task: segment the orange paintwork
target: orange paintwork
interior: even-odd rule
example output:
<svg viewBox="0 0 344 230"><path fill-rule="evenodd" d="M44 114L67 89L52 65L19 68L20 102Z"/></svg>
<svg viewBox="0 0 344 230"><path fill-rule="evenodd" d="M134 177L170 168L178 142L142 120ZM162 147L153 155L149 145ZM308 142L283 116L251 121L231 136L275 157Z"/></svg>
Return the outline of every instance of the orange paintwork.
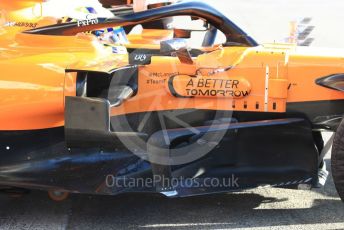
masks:
<svg viewBox="0 0 344 230"><path fill-rule="evenodd" d="M112 109L112 115L161 110L186 109L201 109L270 112L285 112L287 102L300 102L330 100L344 100L344 93L315 85L315 79L337 73L344 73L344 52L340 54L335 50L319 50L311 48L304 48L281 44L270 44L256 47L223 47L219 46L202 49L207 52L193 59L194 64L182 64L177 57L153 56L150 65L139 66L138 91L135 97L128 100L120 106ZM66 73L66 69L72 69L108 72L119 67L128 65L128 55L113 54L110 47L106 47L92 35L79 34L75 36L53 36L25 34L20 32L29 28L1 25L0 30L0 130L26 130L50 128L64 126L64 96L74 96L76 92L76 73ZM240 98L224 97L208 97L196 96L192 98L179 98L172 95L167 85L168 80L174 75L195 75L204 79L217 77L230 80L241 79L246 88L250 91L248 95ZM172 31L148 30L141 35L128 36L131 43L127 48L145 48L158 49L159 41L172 37ZM28 18L29 22L38 23L37 26L54 23L55 19L47 18ZM13 10L8 14L12 17L17 17L21 20L27 20L23 15L19 16L17 11ZM209 76L203 73L212 72L217 73ZM226 68L225 72L215 72ZM178 92L184 90L179 86Z"/></svg>
<svg viewBox="0 0 344 230"><path fill-rule="evenodd" d="M75 95L76 73L65 73L66 68L75 69L73 68L100 71L109 71L122 65L126 65L127 55L114 55L110 48L103 46L97 39L90 35L80 35L73 37L55 36L57 37L45 36L41 36L19 33L14 36L11 43L6 40L0 39L0 67L1 71L0 86L0 103L1 107L0 118L0 130L17 130L40 129L52 127L64 126L64 96L71 96Z"/></svg>
<svg viewBox="0 0 344 230"><path fill-rule="evenodd" d="M287 102L298 102L334 100L344 100L344 93L315 85L315 79L335 73L344 73L344 62L343 58L335 54L331 57L322 56L320 52L317 56L308 56L306 52L313 48L302 48L275 44L277 45L262 46L249 48L237 47L231 47L225 48L198 56L194 61L194 65L181 64L177 58L169 57L153 57L151 65L140 67L138 94L121 106L112 110L113 114L120 114L159 110L169 110L185 108L266 112L285 112ZM177 74L190 75L197 75L199 69L221 69L229 66L233 67L221 75L231 80L240 77L246 79L252 87L249 95L243 98L237 98L233 99L220 97L215 98L205 98L201 95L193 98L179 98L172 96L166 86L169 78Z"/></svg>
<svg viewBox="0 0 344 230"><path fill-rule="evenodd" d="M31 7L33 7L38 3L44 2L44 0L30 0L26 1L1 1L0 3L0 7L1 9L10 10L19 10Z"/></svg>

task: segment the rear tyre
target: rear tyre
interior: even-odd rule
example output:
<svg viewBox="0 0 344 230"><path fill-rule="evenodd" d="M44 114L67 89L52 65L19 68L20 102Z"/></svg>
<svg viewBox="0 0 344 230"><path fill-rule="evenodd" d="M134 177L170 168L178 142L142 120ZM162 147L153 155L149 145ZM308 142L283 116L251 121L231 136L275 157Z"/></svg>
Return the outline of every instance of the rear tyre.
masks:
<svg viewBox="0 0 344 230"><path fill-rule="evenodd" d="M344 202L344 119L343 119L338 128L334 138L332 149L331 163L332 167L332 172L335 185L338 193L343 202Z"/></svg>

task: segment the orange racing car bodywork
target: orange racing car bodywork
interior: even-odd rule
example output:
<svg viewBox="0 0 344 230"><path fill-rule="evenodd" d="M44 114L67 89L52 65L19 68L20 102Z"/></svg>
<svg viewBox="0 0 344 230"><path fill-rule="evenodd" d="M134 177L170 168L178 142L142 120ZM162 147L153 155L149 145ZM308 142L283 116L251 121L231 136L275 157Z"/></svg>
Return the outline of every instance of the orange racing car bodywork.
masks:
<svg viewBox="0 0 344 230"><path fill-rule="evenodd" d="M173 167L154 163L147 167L112 137L135 134L149 138L162 129L154 126L156 120L152 120L150 128L137 130L118 130L108 127L110 119L118 117L127 117L133 127L131 120L142 120L145 114L169 111L196 111L196 115L182 119L201 131L213 112L231 112L238 125L227 130L236 130L242 137L235 141L236 154L227 156L225 162L228 166L219 177L236 172L243 165L249 175L262 174L243 184L241 188L257 186L263 184L277 184L283 187L305 183L316 184L321 152L321 140L317 139L319 130L335 130L342 118L344 107L343 81L344 77L344 51L299 47L289 44L258 44L233 23L214 9L202 3L194 2L182 2L175 4L142 12L129 14L114 18L90 20L81 22L58 23L56 19L38 17L34 19L16 15L20 11L11 9L10 13L1 19L8 20L0 28L0 67L1 71L0 86L0 128L4 137L6 149L23 157L30 156L31 165L24 169L20 167L22 162L11 161L3 163L2 167L12 167L13 171L0 170L3 185L8 185L113 194L129 190L110 190L104 186L99 178L93 180L94 184L87 188L78 181L76 186L62 182L61 175L50 175L54 182L36 178L33 169L39 164L48 164L38 156L42 148L29 144L29 153L8 144L9 138L17 138L23 147L28 148L24 136L39 137L31 141L38 142L49 134L57 137L55 142L47 144L49 148L55 144L64 145L63 150L53 151L50 159L58 157L57 153L66 152L68 164L74 160L71 155L82 158L79 174L84 175L90 164L85 163L90 155L84 153L92 150L95 155L105 150L93 150L109 142L118 144L115 149L125 149L127 155L118 163L98 159L93 161L93 165L108 164L92 170L96 175L104 175L104 167L113 170L114 165L121 169L134 164L138 173L142 167L156 175L167 169L175 173ZM227 36L224 44L191 49L187 48L184 42L185 36L177 36L175 30L146 30L143 34L128 36L130 43L126 45L128 54L113 53L112 45L106 44L87 32L108 27L130 26L177 15L188 15L200 18L215 27ZM285 143L270 143L271 151L263 148L271 142L260 137L254 138L263 132L267 139L278 140L284 139ZM243 146L242 142L253 142L260 154L259 161L248 146ZM22 9L24 5L2 4L3 8L17 7ZM73 174L73 169L66 167L59 158L61 168ZM281 154L275 159L267 160L275 151ZM164 129L171 130L182 127L174 124ZM223 155L230 148L223 143ZM157 186L154 190L160 192L167 188ZM189 194L175 188L180 196ZM32 2L24 7L36 7L36 2ZM293 140L294 148L285 147ZM295 150L305 152L297 157ZM71 181L75 179L64 175L64 179ZM111 156L118 154L118 150L112 150ZM251 170L244 166L253 166L258 170ZM191 194L212 192L191 191ZM299 181L300 183L285 183L285 181ZM241 159L239 153L248 158ZM284 165L289 159L291 165ZM289 166L294 166L296 170L292 170ZM214 175L210 168L209 175Z"/></svg>
<svg viewBox="0 0 344 230"><path fill-rule="evenodd" d="M323 56L322 50L310 57L307 53L310 48L298 47L284 47L276 45L255 47L222 47L212 52L203 54L197 57L192 65L180 63L179 59L175 57L152 57L150 65L141 66L142 72L139 76L139 91L136 97L123 104L123 108L113 108L113 115L117 114L141 112L152 110L164 110L175 109L175 104L180 98L172 94L166 83L171 82L181 96L194 96L183 108L205 109L204 108L225 110L259 112L286 112L288 105L297 105L294 103L341 102L344 98L341 91L335 90L316 84L316 80L326 76L343 72L343 58L330 53L329 56ZM94 38L83 35L68 37L49 37L42 35L16 34L16 48L2 45L3 58L1 68L3 72L1 92L2 108L0 124L1 130L25 130L49 128L63 126L64 122L64 96L76 96L76 73L65 73L65 69L75 69L106 72L122 66L128 65L128 55L114 55L111 50L104 47ZM149 108L149 97L140 97L140 92L161 91L161 106L156 108ZM212 98L229 98L230 103L217 104ZM188 77L178 81L181 77L170 79L178 73L196 76L192 78ZM231 66L230 70L213 74L211 72ZM238 85L226 84L226 81L231 81L237 77ZM32 76L50 76L46 77L31 78ZM174 69L178 65L178 72Z"/></svg>

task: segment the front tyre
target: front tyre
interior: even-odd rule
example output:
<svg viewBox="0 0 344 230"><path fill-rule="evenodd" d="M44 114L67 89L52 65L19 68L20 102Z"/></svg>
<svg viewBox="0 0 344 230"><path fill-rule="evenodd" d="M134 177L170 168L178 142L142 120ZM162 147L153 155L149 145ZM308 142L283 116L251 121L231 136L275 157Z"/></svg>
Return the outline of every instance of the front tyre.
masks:
<svg viewBox="0 0 344 230"><path fill-rule="evenodd" d="M338 193L343 202L344 202L344 119L343 119L338 128L334 138L332 149L331 163L332 165L332 172L335 185Z"/></svg>

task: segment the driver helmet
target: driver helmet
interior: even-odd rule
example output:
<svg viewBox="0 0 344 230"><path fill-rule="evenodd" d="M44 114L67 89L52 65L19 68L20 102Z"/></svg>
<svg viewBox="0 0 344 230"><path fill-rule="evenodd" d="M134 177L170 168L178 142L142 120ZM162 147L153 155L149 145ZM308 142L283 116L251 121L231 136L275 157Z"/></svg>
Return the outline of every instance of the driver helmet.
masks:
<svg viewBox="0 0 344 230"><path fill-rule="evenodd" d="M84 6L75 5L73 10L68 12L62 17L61 22L62 23L72 22L76 22L80 20L85 20L95 18L102 19L113 17L113 14L108 10L102 7L102 5L97 1L93 1L87 0L89 1L82 1ZM124 45L129 43L125 30L121 27L116 27L112 28L107 28L99 30L91 31L85 33L94 34L103 44L107 46L111 46L114 53L127 53L126 49ZM74 4L75 4L74 0L73 0Z"/></svg>

